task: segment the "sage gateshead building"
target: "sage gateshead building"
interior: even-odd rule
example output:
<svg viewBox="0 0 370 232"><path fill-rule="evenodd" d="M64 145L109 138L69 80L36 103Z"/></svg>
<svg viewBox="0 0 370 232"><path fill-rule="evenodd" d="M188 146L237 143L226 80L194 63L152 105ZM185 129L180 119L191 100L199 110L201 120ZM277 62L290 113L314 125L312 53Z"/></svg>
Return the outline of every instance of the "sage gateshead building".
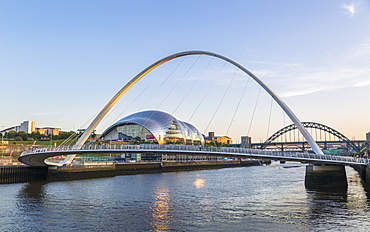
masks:
<svg viewBox="0 0 370 232"><path fill-rule="evenodd" d="M161 111L153 110L139 112L126 116L109 127L101 134L100 139L108 142L139 143L169 144L180 145L190 145L202 147L204 144L204 137L194 126L189 123L181 121L169 114ZM188 155L178 154L167 155L145 154L125 154L125 158L138 161L143 160L182 161L193 161L216 160L220 159L217 157Z"/></svg>
<svg viewBox="0 0 370 232"><path fill-rule="evenodd" d="M138 112L125 117L115 123L109 127L101 134L100 138L104 140L118 140L124 142L153 143L160 144L171 144L194 145L204 145L204 140L203 135L191 124L181 121L169 114L161 111L151 110Z"/></svg>

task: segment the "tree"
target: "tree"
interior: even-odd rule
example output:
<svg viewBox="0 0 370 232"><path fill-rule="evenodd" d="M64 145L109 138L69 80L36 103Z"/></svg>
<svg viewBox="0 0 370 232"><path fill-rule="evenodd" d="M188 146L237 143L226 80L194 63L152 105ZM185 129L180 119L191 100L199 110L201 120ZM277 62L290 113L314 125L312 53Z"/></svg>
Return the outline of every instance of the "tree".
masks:
<svg viewBox="0 0 370 232"><path fill-rule="evenodd" d="M9 131L11 132L7 132L6 135L7 138L14 138L19 135L18 134L16 131Z"/></svg>
<svg viewBox="0 0 370 232"><path fill-rule="evenodd" d="M28 139L28 134L26 132L22 131L21 130L18 134L18 136L22 138L21 142L22 141L27 141Z"/></svg>
<svg viewBox="0 0 370 232"><path fill-rule="evenodd" d="M220 142L215 141L211 141L211 142L205 144L205 146L209 146L220 147L227 147L231 146L229 144L225 144Z"/></svg>
<svg viewBox="0 0 370 232"><path fill-rule="evenodd" d="M58 135L54 135L53 138L55 140L64 140L68 138L73 134L76 132L71 131L69 132L61 133Z"/></svg>
<svg viewBox="0 0 370 232"><path fill-rule="evenodd" d="M34 140L38 140L42 138L42 135L38 132L33 132L28 136Z"/></svg>

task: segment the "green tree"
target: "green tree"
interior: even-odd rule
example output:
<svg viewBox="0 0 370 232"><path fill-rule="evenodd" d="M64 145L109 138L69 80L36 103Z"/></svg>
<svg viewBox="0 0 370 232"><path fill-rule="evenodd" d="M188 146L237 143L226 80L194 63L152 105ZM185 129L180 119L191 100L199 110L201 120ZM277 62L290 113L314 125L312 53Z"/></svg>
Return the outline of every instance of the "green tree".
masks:
<svg viewBox="0 0 370 232"><path fill-rule="evenodd" d="M32 138L34 140L38 140L42 138L42 135L38 132L32 132L29 136L29 138Z"/></svg>
<svg viewBox="0 0 370 232"><path fill-rule="evenodd" d="M16 137L17 135L18 137L18 133L15 131L11 131L6 133L6 137L12 139Z"/></svg>
<svg viewBox="0 0 370 232"><path fill-rule="evenodd" d="M55 140L64 140L71 136L71 135L75 133L76 132L71 131L69 132L61 133L58 135L54 135L53 138Z"/></svg>
<svg viewBox="0 0 370 232"><path fill-rule="evenodd" d="M28 139L28 134L26 132L22 131L21 130L18 134L18 136L22 138L21 142L22 141L27 141Z"/></svg>

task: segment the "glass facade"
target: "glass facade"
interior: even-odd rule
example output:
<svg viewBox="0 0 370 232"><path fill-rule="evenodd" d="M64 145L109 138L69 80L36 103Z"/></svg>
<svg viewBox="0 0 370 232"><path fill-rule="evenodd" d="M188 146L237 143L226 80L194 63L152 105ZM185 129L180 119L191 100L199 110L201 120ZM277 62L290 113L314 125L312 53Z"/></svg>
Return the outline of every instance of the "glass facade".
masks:
<svg viewBox="0 0 370 232"><path fill-rule="evenodd" d="M179 144L200 145L204 144L204 140L203 136L193 125L179 120L167 113L159 111L152 110L150 111L143 111L128 116L120 120L111 126L105 131L102 133L101 138L108 140L119 140L127 142L154 143L163 144Z"/></svg>
<svg viewBox="0 0 370 232"><path fill-rule="evenodd" d="M140 125L136 124L125 124L127 125L118 126L116 129L118 133L118 140L122 140L134 142L136 141L143 142L155 142L155 138L153 134L146 128Z"/></svg>

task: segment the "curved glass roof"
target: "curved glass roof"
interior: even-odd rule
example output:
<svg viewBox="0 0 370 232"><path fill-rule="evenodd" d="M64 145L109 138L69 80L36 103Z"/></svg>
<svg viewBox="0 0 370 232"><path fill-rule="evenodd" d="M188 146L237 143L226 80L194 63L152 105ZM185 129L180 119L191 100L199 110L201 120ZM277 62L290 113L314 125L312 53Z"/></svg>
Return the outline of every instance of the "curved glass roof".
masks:
<svg viewBox="0 0 370 232"><path fill-rule="evenodd" d="M148 129L153 135L157 141L162 140L173 138L182 138L187 140L196 141L203 143L204 139L202 135L194 126L189 123L184 122L177 119L173 116L167 113L161 111L153 110L148 110L135 113L127 116L118 121L104 131L100 137L105 137L116 128L122 126L133 124L137 124L142 126Z"/></svg>

